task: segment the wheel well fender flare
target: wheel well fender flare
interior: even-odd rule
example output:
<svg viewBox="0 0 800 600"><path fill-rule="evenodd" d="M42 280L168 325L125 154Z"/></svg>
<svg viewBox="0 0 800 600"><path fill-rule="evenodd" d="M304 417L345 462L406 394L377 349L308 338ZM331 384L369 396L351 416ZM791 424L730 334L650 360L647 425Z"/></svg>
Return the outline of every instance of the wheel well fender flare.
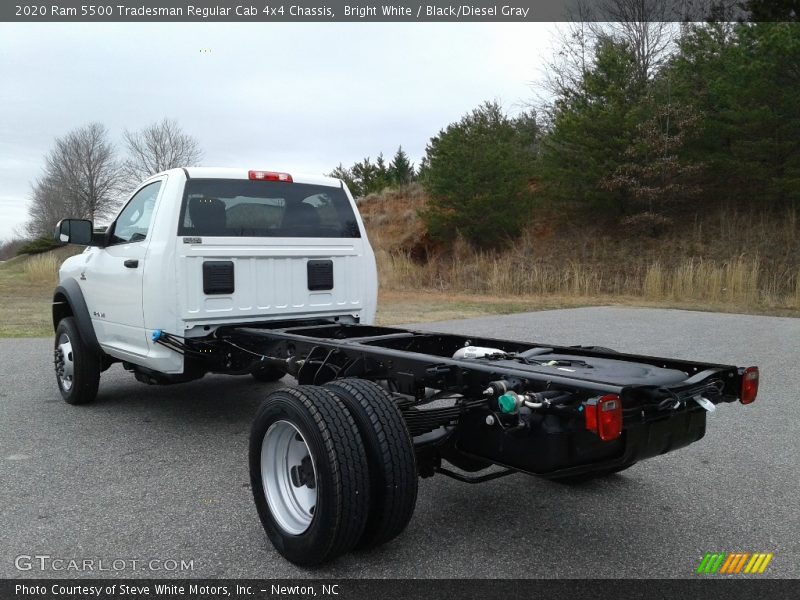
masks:
<svg viewBox="0 0 800 600"><path fill-rule="evenodd" d="M60 320L67 316L73 316L81 336L87 346L101 352L101 348L97 339L85 299L78 283L73 279L64 280L55 290L53 298L52 311L53 326L55 331Z"/></svg>

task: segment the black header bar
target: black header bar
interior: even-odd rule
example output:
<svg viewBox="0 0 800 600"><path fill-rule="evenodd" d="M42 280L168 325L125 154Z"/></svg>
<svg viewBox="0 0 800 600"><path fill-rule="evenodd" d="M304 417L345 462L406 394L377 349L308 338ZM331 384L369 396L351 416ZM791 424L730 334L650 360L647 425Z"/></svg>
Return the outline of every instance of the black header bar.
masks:
<svg viewBox="0 0 800 600"><path fill-rule="evenodd" d="M582 21L702 21L707 20L726 21L745 20L750 16L746 2L739 0L644 0L640 3L611 0L588 2L577 0L455 0L442 2L438 0L351 0L254 0L250 2L227 2L220 0L163 0L152 2L137 0L97 0L93 3L83 0L5 0L0 5L0 21L11 22L462 22L560 22L572 20L579 15ZM787 16L779 12L761 18L768 20L784 20Z"/></svg>
<svg viewBox="0 0 800 600"><path fill-rule="evenodd" d="M365 599L398 600L457 599L462 600L547 599L592 600L608 597L617 600L626 600L630 598L656 600L694 598L698 599L751 600L755 598L783 599L797 598L799 581L750 578L719 578L699 576L695 579L653 580L617 580L605 579L563 580L489 580L485 579L473 580L402 580L392 579L370 580L327 579L277 580L212 580L94 579L82 578L67 580L39 579L0 580L0 599L85 600L89 598L139 600L174 600L194 598L240 600L314 599L344 600Z"/></svg>

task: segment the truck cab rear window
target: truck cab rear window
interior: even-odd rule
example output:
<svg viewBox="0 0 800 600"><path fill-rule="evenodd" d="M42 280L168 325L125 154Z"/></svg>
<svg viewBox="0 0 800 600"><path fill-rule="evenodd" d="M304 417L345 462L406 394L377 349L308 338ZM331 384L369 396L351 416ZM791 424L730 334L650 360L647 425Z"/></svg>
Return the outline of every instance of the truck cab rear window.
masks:
<svg viewBox="0 0 800 600"><path fill-rule="evenodd" d="M343 189L326 186L266 181L219 179L190 179L186 183L177 235L198 236L360 238L358 224L348 198Z"/></svg>

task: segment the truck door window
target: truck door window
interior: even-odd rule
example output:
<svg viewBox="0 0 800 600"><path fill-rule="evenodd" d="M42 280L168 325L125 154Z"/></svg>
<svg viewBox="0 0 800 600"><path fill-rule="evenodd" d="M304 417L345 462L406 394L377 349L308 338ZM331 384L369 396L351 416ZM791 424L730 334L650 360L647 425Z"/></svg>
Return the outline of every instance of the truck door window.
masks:
<svg viewBox="0 0 800 600"><path fill-rule="evenodd" d="M158 181L144 187L135 194L120 213L115 222L111 240L113 244L134 242L146 239L152 217L155 204L162 181Z"/></svg>

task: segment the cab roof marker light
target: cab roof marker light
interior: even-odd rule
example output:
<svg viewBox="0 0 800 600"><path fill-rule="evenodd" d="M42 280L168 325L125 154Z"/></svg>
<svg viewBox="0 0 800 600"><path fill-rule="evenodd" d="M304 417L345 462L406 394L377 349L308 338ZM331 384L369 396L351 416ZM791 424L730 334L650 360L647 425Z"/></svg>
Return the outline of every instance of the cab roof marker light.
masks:
<svg viewBox="0 0 800 600"><path fill-rule="evenodd" d="M290 183L294 182L290 174L286 173L268 171L254 170L250 170L248 173L248 178L252 180L273 181Z"/></svg>

